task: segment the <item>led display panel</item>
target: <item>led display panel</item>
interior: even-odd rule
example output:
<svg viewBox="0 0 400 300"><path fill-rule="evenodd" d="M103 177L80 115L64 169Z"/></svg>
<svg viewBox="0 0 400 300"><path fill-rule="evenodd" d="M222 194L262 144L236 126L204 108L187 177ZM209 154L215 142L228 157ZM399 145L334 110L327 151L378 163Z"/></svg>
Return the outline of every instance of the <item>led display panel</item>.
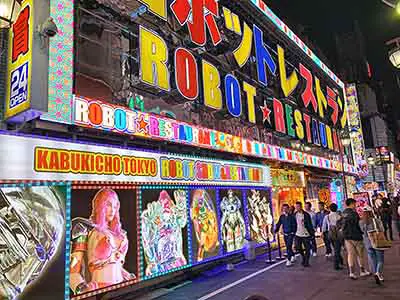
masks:
<svg viewBox="0 0 400 300"><path fill-rule="evenodd" d="M75 185L72 190L71 197L71 215L70 276L69 284L71 297L82 295L89 296L105 291L105 289L116 288L135 283L138 277L137 248L138 231L136 217L137 201L136 186L93 185L85 186Z"/></svg>
<svg viewBox="0 0 400 300"><path fill-rule="evenodd" d="M258 243L265 243L274 239L273 230L274 225L272 204L271 197L271 193L269 189L253 189L249 190L245 190L245 195L247 206L247 212L250 235L250 239Z"/></svg>
<svg viewBox="0 0 400 300"><path fill-rule="evenodd" d="M181 269L187 266L189 262L188 231L188 221L189 217L188 210L188 191L185 187L161 186L147 187L145 186L141 188L140 197L141 212L140 213L141 247L143 275L145 279L165 274L169 272Z"/></svg>
<svg viewBox="0 0 400 300"><path fill-rule="evenodd" d="M212 188L192 187L190 190L189 195L191 230L191 240L192 260L194 264L203 262L218 257L221 253L222 248L220 243L219 218L217 210L217 192L216 188Z"/></svg>
<svg viewBox="0 0 400 300"><path fill-rule="evenodd" d="M222 239L224 253L232 253L241 250L244 245L246 236L245 213L243 202L243 194L241 189L234 189L224 188L219 190L219 207L221 215L220 227L221 235L221 241Z"/></svg>
<svg viewBox="0 0 400 300"><path fill-rule="evenodd" d="M66 206L69 196L69 186L65 184L53 184L49 183L45 185L33 184L0 185L0 299L44 299L51 295L55 299L64 299L65 253L65 227L68 221Z"/></svg>

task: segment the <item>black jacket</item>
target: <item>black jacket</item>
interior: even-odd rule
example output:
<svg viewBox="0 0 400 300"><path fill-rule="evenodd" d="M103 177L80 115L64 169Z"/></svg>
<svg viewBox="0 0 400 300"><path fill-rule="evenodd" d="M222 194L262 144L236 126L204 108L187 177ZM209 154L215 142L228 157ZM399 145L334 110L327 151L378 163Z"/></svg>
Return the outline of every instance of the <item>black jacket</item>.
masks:
<svg viewBox="0 0 400 300"><path fill-rule="evenodd" d="M310 236L315 236L315 231L314 226L313 226L311 217L307 212L303 211L304 217L304 222L305 228L308 232ZM297 211L294 216L295 226L295 234L297 231L297 221L296 217L298 213Z"/></svg>
<svg viewBox="0 0 400 300"><path fill-rule="evenodd" d="M291 214L287 215L282 214L279 219L278 223L276 225L275 233L279 232L280 227L283 226L283 230L284 234L295 234L296 232L296 221L294 215Z"/></svg>
<svg viewBox="0 0 400 300"><path fill-rule="evenodd" d="M363 233L361 229L359 224L360 218L358 214L354 209L348 208L343 211L343 235L345 240L362 241L363 239Z"/></svg>

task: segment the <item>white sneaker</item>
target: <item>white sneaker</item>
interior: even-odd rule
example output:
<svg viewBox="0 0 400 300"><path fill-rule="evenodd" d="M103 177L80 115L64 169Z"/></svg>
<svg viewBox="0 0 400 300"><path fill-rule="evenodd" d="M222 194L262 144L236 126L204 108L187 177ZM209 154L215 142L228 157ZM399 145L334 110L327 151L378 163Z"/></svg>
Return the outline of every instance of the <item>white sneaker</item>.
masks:
<svg viewBox="0 0 400 300"><path fill-rule="evenodd" d="M288 267L292 266L292 262L289 260L287 260L286 265L286 267Z"/></svg>
<svg viewBox="0 0 400 300"><path fill-rule="evenodd" d="M317 257L317 253L315 252L313 252L312 255L313 257Z"/></svg>
<svg viewBox="0 0 400 300"><path fill-rule="evenodd" d="M354 273L350 273L349 275L350 279L355 280L357 280L358 279L356 275Z"/></svg>
<svg viewBox="0 0 400 300"><path fill-rule="evenodd" d="M292 256L291 261L291 263L295 263L296 261L296 257L294 256Z"/></svg>
<svg viewBox="0 0 400 300"><path fill-rule="evenodd" d="M332 254L330 253L325 255L327 258L332 257Z"/></svg>
<svg viewBox="0 0 400 300"><path fill-rule="evenodd" d="M371 275L371 273L367 271L363 271L361 272L360 273L360 277L366 277Z"/></svg>

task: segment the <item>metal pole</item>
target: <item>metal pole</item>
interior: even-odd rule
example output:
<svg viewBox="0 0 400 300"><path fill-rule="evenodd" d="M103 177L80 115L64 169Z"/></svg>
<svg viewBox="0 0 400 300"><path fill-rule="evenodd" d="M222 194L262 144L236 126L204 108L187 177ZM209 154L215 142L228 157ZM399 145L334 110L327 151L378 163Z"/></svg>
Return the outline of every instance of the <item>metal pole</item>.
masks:
<svg viewBox="0 0 400 300"><path fill-rule="evenodd" d="M348 198L347 187L346 177L344 167L344 147L342 152L341 150L341 155L342 171L342 175L344 186L344 191L345 201Z"/></svg>
<svg viewBox="0 0 400 300"><path fill-rule="evenodd" d="M372 168L373 182L377 182L376 181L375 166L373 165L371 166Z"/></svg>
<svg viewBox="0 0 400 300"><path fill-rule="evenodd" d="M7 66L8 56L8 37L9 29L7 28L0 28L0 129L3 129L3 123L2 123L5 105L5 101L2 101L2 99L5 99L6 95L5 91L6 91Z"/></svg>

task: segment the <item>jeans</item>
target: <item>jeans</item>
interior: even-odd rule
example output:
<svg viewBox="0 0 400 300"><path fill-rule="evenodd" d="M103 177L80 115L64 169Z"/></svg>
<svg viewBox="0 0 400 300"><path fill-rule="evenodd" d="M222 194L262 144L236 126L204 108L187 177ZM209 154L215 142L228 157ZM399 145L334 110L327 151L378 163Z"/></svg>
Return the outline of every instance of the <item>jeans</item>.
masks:
<svg viewBox="0 0 400 300"><path fill-rule="evenodd" d="M294 256L293 247L294 238L294 234L290 234L286 235L285 233L284 237L284 241L286 246L287 252L287 259L290 260Z"/></svg>
<svg viewBox="0 0 400 300"><path fill-rule="evenodd" d="M337 269L341 266L339 265L344 265L344 262L343 258L341 254L341 250L343 245L343 241L341 240L330 240L334 250L334 268Z"/></svg>
<svg viewBox="0 0 400 300"><path fill-rule="evenodd" d="M374 248L369 248L368 251L368 257L370 266L373 273L378 273L382 274L383 273L384 257L384 251L380 250L372 249Z"/></svg>
<svg viewBox="0 0 400 300"><path fill-rule="evenodd" d="M381 219L383 219L383 223L385 231L385 235L388 240L390 240L389 239L393 241L393 235L392 220L392 216L390 215L386 215ZM389 235L388 237L388 233L389 231Z"/></svg>
<svg viewBox="0 0 400 300"><path fill-rule="evenodd" d="M295 239L296 243L296 248L302 257L303 261L302 262L303 265L309 265L310 255L311 241L311 237L299 237L297 235Z"/></svg>
<svg viewBox="0 0 400 300"><path fill-rule="evenodd" d="M400 238L400 219L396 221L394 222L396 222L397 232L399 235Z"/></svg>
<svg viewBox="0 0 400 300"><path fill-rule="evenodd" d="M312 252L317 253L317 248L316 237L314 236L310 238L310 240L311 246L310 244L311 250Z"/></svg>
<svg viewBox="0 0 400 300"><path fill-rule="evenodd" d="M323 239L326 249L326 254L331 254L332 252L331 242L328 235L329 235L328 232L324 232L323 235Z"/></svg>

